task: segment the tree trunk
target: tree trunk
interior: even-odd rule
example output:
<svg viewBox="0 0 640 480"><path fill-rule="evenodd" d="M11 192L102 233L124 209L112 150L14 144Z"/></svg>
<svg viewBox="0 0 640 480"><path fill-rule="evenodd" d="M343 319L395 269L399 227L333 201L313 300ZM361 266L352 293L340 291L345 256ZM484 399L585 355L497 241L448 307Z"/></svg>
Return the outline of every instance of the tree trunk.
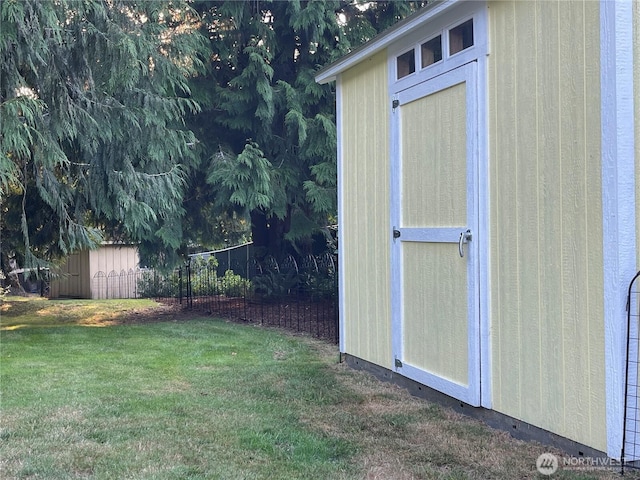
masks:
<svg viewBox="0 0 640 480"><path fill-rule="evenodd" d="M264 212L256 210L251 212L251 222L252 238L257 258L262 259L269 255L271 255L280 261L286 255L288 248L287 242L285 241L284 236L289 230L291 221L290 208L288 208L287 215L284 219L280 219L274 216L268 217Z"/></svg>

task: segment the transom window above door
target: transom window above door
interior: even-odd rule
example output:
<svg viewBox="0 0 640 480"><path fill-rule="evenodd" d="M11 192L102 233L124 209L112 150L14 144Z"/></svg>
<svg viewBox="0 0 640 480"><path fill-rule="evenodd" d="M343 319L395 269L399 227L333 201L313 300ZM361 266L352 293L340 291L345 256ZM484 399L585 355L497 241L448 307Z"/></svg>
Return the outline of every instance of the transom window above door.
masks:
<svg viewBox="0 0 640 480"><path fill-rule="evenodd" d="M416 50L412 49L397 57L397 70L398 78L402 78L415 72L415 51Z"/></svg>
<svg viewBox="0 0 640 480"><path fill-rule="evenodd" d="M437 65L449 58L473 47L475 43L474 38L474 20L471 18L448 28L420 43L419 47L414 47L396 56L396 79L398 80L408 76L416 72L416 66L419 65L421 70Z"/></svg>
<svg viewBox="0 0 640 480"><path fill-rule="evenodd" d="M443 36L439 35L423 43L420 50L421 58L421 67L425 68L429 66L442 60L442 37Z"/></svg>

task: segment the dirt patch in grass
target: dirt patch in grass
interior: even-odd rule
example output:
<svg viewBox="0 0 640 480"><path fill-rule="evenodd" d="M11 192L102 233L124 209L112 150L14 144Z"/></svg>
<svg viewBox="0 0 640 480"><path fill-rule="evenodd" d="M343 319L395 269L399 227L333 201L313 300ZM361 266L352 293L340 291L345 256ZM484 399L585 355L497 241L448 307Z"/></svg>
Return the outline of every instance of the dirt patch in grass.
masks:
<svg viewBox="0 0 640 480"><path fill-rule="evenodd" d="M78 325L76 326L101 327L129 324L187 320L194 317L193 313L182 309L178 306L160 304L150 300L50 300L38 297L9 297L0 301L0 330L13 330L29 327L50 327Z"/></svg>
<svg viewBox="0 0 640 480"><path fill-rule="evenodd" d="M257 323L265 326L288 327L285 321L278 318L278 314L268 311L269 315L264 315L264 321L253 321L246 317L246 309L237 301L227 300L226 307L218 312L199 308L189 309L178 303L168 304L159 303L149 300L50 300L36 296L16 297L0 300L0 329L12 329L30 326L58 326L62 325L103 326L138 324L172 321L188 321L201 316L221 317L239 323Z"/></svg>
<svg viewBox="0 0 640 480"><path fill-rule="evenodd" d="M363 469L365 472L364 480L386 480L390 479L399 480L414 480L416 477L407 469L402 460L396 457L392 453L379 451L362 456L360 460Z"/></svg>
<svg viewBox="0 0 640 480"><path fill-rule="evenodd" d="M186 321L193 318L194 314L183 309L179 306L159 304L157 306L142 308L135 308L126 312L118 318L117 322L122 325L126 324L147 323L170 321Z"/></svg>

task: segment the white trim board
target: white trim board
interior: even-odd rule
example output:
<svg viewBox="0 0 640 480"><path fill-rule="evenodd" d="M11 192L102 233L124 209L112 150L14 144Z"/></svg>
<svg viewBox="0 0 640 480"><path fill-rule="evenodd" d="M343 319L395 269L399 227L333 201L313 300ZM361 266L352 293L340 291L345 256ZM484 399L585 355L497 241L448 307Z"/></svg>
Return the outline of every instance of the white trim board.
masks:
<svg viewBox="0 0 640 480"><path fill-rule="evenodd" d="M633 21L632 0L616 1L600 0L601 75L602 192L603 224L605 358L607 453L611 458L621 458L623 427L625 340L626 336L625 313L627 287L636 270L636 261L635 196L636 192L634 156Z"/></svg>
<svg viewBox="0 0 640 480"><path fill-rule="evenodd" d="M336 126L337 148L337 199L338 221L339 226L337 235L338 239L338 259L344 258L344 228L342 228L342 222L344 218L344 211L343 164L344 158L343 139L342 82L340 76L336 82ZM344 284L345 274L345 262L339 260L338 265L338 290L339 294L338 298L339 318L339 350L342 354L346 352L346 336L345 319L346 305Z"/></svg>
<svg viewBox="0 0 640 480"><path fill-rule="evenodd" d="M435 2L424 8L375 37L371 40L340 59L318 71L315 77L315 81L321 84L329 83L335 80L339 74L365 59L385 49L388 45L402 37L416 28L427 20L435 17L447 10L454 4L461 0L446 0Z"/></svg>

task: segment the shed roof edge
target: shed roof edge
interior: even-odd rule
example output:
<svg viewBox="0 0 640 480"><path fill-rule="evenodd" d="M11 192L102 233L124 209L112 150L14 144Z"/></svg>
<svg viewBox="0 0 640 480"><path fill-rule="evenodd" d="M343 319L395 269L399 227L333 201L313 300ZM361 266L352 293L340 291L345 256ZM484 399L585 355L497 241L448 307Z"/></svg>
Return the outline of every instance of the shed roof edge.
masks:
<svg viewBox="0 0 640 480"><path fill-rule="evenodd" d="M449 9L453 4L460 3L460 0L437 0L421 9L382 32L364 44L337 60L324 67L317 72L315 76L315 81L321 84L325 84L336 80L337 76L344 71L368 57L379 52L396 40L419 26L425 21L436 16Z"/></svg>

